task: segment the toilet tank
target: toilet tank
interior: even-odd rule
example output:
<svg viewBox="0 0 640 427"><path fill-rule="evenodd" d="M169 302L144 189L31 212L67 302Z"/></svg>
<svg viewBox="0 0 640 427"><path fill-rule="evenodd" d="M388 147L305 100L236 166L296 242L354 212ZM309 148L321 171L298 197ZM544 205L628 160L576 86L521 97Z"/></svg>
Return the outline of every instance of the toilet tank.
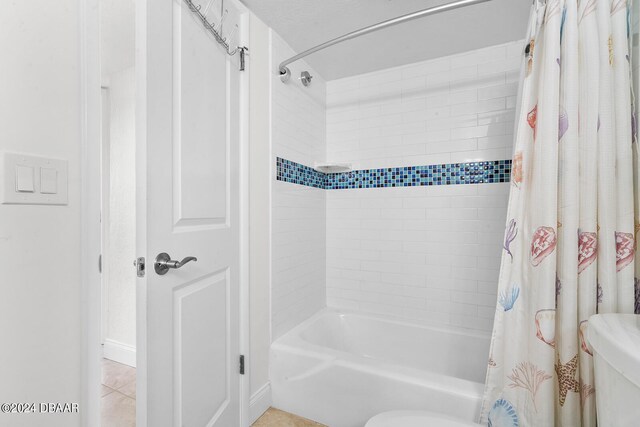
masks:
<svg viewBox="0 0 640 427"><path fill-rule="evenodd" d="M589 319L588 340L593 352L594 362L597 415L598 425L604 427L636 427L640 425L640 315L624 314L602 314L593 316Z"/></svg>

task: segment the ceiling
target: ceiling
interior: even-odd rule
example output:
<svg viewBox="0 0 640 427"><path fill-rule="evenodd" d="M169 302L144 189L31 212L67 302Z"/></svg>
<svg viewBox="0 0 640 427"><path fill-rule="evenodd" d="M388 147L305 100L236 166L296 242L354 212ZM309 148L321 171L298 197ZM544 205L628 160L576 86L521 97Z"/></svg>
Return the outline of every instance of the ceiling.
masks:
<svg viewBox="0 0 640 427"><path fill-rule="evenodd" d="M330 80L458 53L524 38L532 0L493 0L488 2L414 20L345 42L309 56L305 59L325 80ZM354 30L402 15L453 1L449 0L242 0L255 14L278 33L295 51L299 52Z"/></svg>

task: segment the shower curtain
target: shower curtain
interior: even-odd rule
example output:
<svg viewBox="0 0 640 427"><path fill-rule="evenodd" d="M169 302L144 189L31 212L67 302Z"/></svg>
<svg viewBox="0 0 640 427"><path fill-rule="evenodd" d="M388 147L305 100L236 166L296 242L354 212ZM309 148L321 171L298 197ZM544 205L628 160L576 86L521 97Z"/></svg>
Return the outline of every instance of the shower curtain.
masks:
<svg viewBox="0 0 640 427"><path fill-rule="evenodd" d="M547 0L546 4L533 6L523 67L508 213L486 386L480 417L482 423L491 426L596 426L594 377L592 351L586 338L589 316L598 313L631 313L640 311L640 259L635 251L640 209L636 123L630 75L630 3L625 0Z"/></svg>

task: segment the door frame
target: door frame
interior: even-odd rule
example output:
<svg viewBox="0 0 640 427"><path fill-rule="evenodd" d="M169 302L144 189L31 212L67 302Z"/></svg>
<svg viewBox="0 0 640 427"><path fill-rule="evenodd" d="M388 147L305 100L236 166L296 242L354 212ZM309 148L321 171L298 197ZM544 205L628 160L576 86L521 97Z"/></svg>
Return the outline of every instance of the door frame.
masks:
<svg viewBox="0 0 640 427"><path fill-rule="evenodd" d="M102 118L100 64L100 31L99 0L77 0L80 13L79 31L80 79L81 151L80 163L81 167L80 223L81 233L81 256L79 260L82 280L81 293L82 343L81 352L81 425L91 427L100 425L101 341L101 276L98 270L98 260L101 250L101 226L100 222L101 194L100 163L101 155L101 122Z"/></svg>
<svg viewBox="0 0 640 427"><path fill-rule="evenodd" d="M82 325L81 404L81 425L91 427L100 426L101 344L101 276L98 270L98 258L101 252L101 179L100 175L101 153L101 124L102 116L101 93L99 0L78 0L80 15L80 68L81 160L81 254L80 265L82 281L81 310ZM250 358L249 327L249 160L249 66L240 76L240 289L240 353ZM145 0L136 2L136 144L137 159L146 159L146 140L142 125L147 117L143 108L146 97L144 85L138 84L144 81L144 48L146 41L146 6L154 0ZM146 326L143 322L145 309L146 279L138 279L136 294L137 321L136 326L137 386L136 411L137 427L146 427ZM250 373L247 369L241 379L239 390L241 426L249 426ZM242 45L247 45L249 37L249 10L237 0L226 0L232 2L242 12L240 38ZM136 165L137 198L144 197L143 193L146 170L139 160ZM145 224L136 223L137 250L146 249L139 244L145 240ZM132 265L132 275L136 271Z"/></svg>

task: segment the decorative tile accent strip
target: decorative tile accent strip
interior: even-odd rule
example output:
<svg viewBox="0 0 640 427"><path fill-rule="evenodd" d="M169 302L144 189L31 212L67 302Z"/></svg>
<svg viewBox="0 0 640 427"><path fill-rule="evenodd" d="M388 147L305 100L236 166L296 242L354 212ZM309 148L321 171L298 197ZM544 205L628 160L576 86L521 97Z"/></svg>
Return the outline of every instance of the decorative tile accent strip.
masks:
<svg viewBox="0 0 640 427"><path fill-rule="evenodd" d="M357 170L351 172L330 174L324 174L306 166L277 157L277 180L324 189L344 189L367 188L422 186L494 183L509 182L511 171L511 160L503 160L476 162L388 168Z"/></svg>
<svg viewBox="0 0 640 427"><path fill-rule="evenodd" d="M337 174L328 174L325 189L377 188L384 187L397 187L468 184L491 183L508 182L510 178L511 166L511 160L431 165L376 169L358 170L352 172Z"/></svg>
<svg viewBox="0 0 640 427"><path fill-rule="evenodd" d="M326 178L325 174L317 171L310 167L278 157L276 158L277 172L277 180L323 189L326 187Z"/></svg>

